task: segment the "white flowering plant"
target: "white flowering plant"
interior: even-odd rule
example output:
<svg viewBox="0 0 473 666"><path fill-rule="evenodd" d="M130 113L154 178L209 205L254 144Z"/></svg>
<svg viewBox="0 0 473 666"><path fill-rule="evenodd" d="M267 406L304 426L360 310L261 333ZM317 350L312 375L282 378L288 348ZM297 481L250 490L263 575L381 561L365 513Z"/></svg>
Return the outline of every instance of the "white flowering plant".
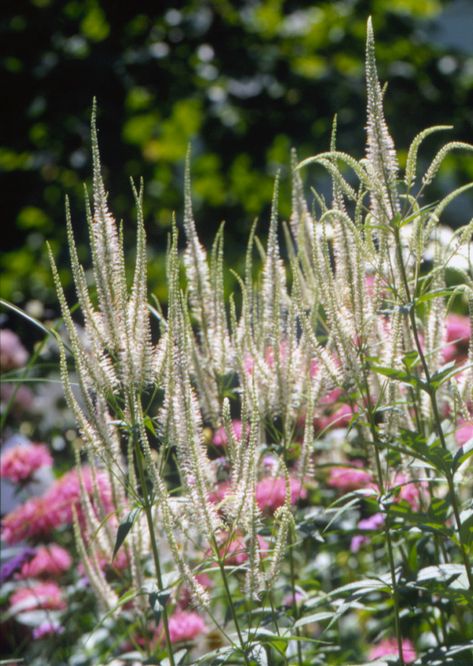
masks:
<svg viewBox="0 0 473 666"><path fill-rule="evenodd" d="M280 225L276 179L266 245L251 231L238 297L225 295L224 234L220 229L209 254L199 241L191 202L190 155L186 169L183 233L174 224L169 240L167 268L168 301L165 309L148 298L143 189L132 186L137 212L136 262L129 278L122 231L113 220L101 174L94 110L92 119L93 201L86 205L93 272L92 288L77 255L69 212L67 216L71 268L77 295L77 307L69 307L51 251L51 263L64 323L64 335L56 335L64 394L77 426L76 469L54 483L46 495L14 510L4 520L3 537L8 544L27 539L36 546L46 533L73 534L79 565L62 593L32 586L39 566L9 583L6 617L36 628L33 664L306 664L470 664L473 635L473 522L471 457L473 450L473 220L451 232L441 225L444 207L473 186L471 182L430 204L427 190L450 150L473 150L471 145L454 141L443 146L419 181L416 159L423 140L446 126L428 128L412 141L402 173L384 117L383 92L377 76L372 28L368 22L366 57L367 105L367 149L360 161L337 149L335 120L329 150L299 163L292 155L292 216ZM330 203L314 191L312 206L306 203L302 175L319 165L333 180ZM82 612L76 596L80 588L93 621L83 633L66 609Z"/></svg>

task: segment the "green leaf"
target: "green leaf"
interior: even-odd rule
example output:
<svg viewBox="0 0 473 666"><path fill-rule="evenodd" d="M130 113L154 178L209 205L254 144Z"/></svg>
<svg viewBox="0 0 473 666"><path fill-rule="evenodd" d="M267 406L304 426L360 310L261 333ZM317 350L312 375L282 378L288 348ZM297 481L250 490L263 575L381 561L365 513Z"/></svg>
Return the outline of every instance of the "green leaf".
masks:
<svg viewBox="0 0 473 666"><path fill-rule="evenodd" d="M136 518L141 510L141 507L137 507L131 510L124 521L118 527L116 540L113 553L112 560L114 559L119 549L123 543L132 527Z"/></svg>
<svg viewBox="0 0 473 666"><path fill-rule="evenodd" d="M301 618L295 622L294 627L297 629L308 624L319 622L330 619L334 616L334 612L325 611L320 611L322 612L315 613Z"/></svg>
<svg viewBox="0 0 473 666"><path fill-rule="evenodd" d="M166 604L170 597L171 593L169 589L160 590L156 589L149 593L148 597L149 605L153 612L156 622L159 623L163 611Z"/></svg>

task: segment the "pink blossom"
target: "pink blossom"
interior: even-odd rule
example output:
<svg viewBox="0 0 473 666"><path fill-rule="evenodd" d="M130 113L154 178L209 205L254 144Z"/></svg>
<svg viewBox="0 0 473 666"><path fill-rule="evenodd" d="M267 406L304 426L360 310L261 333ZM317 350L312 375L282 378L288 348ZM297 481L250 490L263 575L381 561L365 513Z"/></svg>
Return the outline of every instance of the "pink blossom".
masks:
<svg viewBox="0 0 473 666"><path fill-rule="evenodd" d="M10 598L10 607L19 606L18 612L40 609L55 610L62 610L66 605L60 587L54 582L42 582L30 585L28 587L22 588L13 593Z"/></svg>
<svg viewBox="0 0 473 666"><path fill-rule="evenodd" d="M376 530L383 526L385 521L385 517L382 513L377 513L365 519L360 520L358 524L358 528L364 530Z"/></svg>
<svg viewBox="0 0 473 666"><path fill-rule="evenodd" d="M473 438L473 421L469 422L463 421L457 429L455 433L455 437L456 441L459 446L463 446Z"/></svg>
<svg viewBox="0 0 473 666"><path fill-rule="evenodd" d="M80 500L80 482L77 470L73 469L56 481L43 496L30 499L15 509L4 518L2 536L7 543L13 543L29 538L50 533L53 529L72 523L73 507L77 511L79 520L82 521L82 512ZM113 512L110 483L105 473L97 472L96 477L97 485L103 512L107 514ZM89 467L83 467L82 471L84 486L94 506L95 497L92 473Z"/></svg>
<svg viewBox="0 0 473 666"><path fill-rule="evenodd" d="M209 500L213 503L217 504L223 500L231 491L231 482L225 481L216 485L215 489L209 494Z"/></svg>
<svg viewBox="0 0 473 666"><path fill-rule="evenodd" d="M216 431L213 437L212 442L214 445L219 446L225 445L228 443L228 439L226 431L224 427L219 427ZM232 428L234 437L236 440L240 440L242 435L242 422L239 420L232 420Z"/></svg>
<svg viewBox="0 0 473 666"><path fill-rule="evenodd" d="M46 546L42 546L38 548L34 557L28 562L24 564L19 575L21 579L39 577L45 575L56 576L70 569L72 562L72 558L67 550L55 543Z"/></svg>
<svg viewBox="0 0 473 666"><path fill-rule="evenodd" d="M466 353L471 334L471 327L469 318L465 316L453 314L448 314L445 324L445 339L447 344L442 349L442 357L445 362L455 360L459 360Z"/></svg>
<svg viewBox="0 0 473 666"><path fill-rule="evenodd" d="M5 372L9 370L24 366L28 358L28 353L22 344L19 338L15 333L8 329L0 329L0 372Z"/></svg>
<svg viewBox="0 0 473 666"><path fill-rule="evenodd" d="M50 507L45 496L31 498L8 514L3 518L2 533L2 538L5 542L10 544L49 533L52 529L51 520Z"/></svg>
<svg viewBox="0 0 473 666"><path fill-rule="evenodd" d="M400 500L404 500L409 503L413 510L417 511L420 509L421 501L421 490L426 487L426 482L416 482L412 481L404 474L400 473L395 476L392 487L400 486L398 498Z"/></svg>
<svg viewBox="0 0 473 666"><path fill-rule="evenodd" d="M52 466L53 460L51 455L46 445L42 444L19 444L7 450L0 458L0 477L8 479L16 483L29 479L38 468L45 466Z"/></svg>
<svg viewBox="0 0 473 666"><path fill-rule="evenodd" d="M226 542L219 548L220 552L220 557L224 560L225 564L238 566L244 563L248 560L248 554L247 545L243 536L237 535L230 540ZM261 556L264 557L267 553L269 549L269 544L264 538L257 534L258 548Z"/></svg>
<svg viewBox="0 0 473 666"><path fill-rule="evenodd" d="M11 407L13 414L18 415L28 411L33 407L34 396L31 390L26 386L22 385L18 386L11 383L0 383L0 403L7 404L12 400Z"/></svg>
<svg viewBox="0 0 473 666"><path fill-rule="evenodd" d="M64 627L60 625L57 621L46 621L41 624L33 629L32 635L34 640L39 640L47 636L60 634L64 632Z"/></svg>
<svg viewBox="0 0 473 666"><path fill-rule="evenodd" d="M384 524L385 519L384 515L380 513L377 513L367 518L360 520L357 526L360 530L376 531ZM360 547L364 544L369 542L369 537L365 535L355 535L352 539L350 547L351 552L355 553L359 551Z"/></svg>
<svg viewBox="0 0 473 666"><path fill-rule="evenodd" d="M371 487L372 487L372 476L370 472L359 468L341 467L335 467L330 470L330 474L327 482L329 486L336 488L343 491L349 491Z"/></svg>
<svg viewBox="0 0 473 666"><path fill-rule="evenodd" d="M169 630L171 642L174 643L193 640L205 632L206 632L207 628L203 619L198 613L192 611L178 610L169 618Z"/></svg>
<svg viewBox="0 0 473 666"><path fill-rule="evenodd" d="M373 660L390 655L399 656L397 641L395 638L389 638L382 641L370 650L369 655L370 660ZM413 643L408 639L402 639L402 656L405 663L413 663L416 659L416 652Z"/></svg>
<svg viewBox="0 0 473 666"><path fill-rule="evenodd" d="M257 483L255 492L256 500L260 510L273 512L278 508L284 505L286 493L286 481L284 477L266 477ZM291 478L289 480L290 485L291 503L294 504L300 499L304 499L308 496L299 479Z"/></svg>
<svg viewBox="0 0 473 666"><path fill-rule="evenodd" d="M245 353L243 363L243 367L244 371L248 376L252 375L254 370L255 364L254 358L248 353Z"/></svg>
<svg viewBox="0 0 473 666"><path fill-rule="evenodd" d="M322 416L314 421L315 427L320 430L325 430L331 427L342 428L348 426L354 414L353 410L349 405L343 404L341 406L330 414L325 416Z"/></svg>

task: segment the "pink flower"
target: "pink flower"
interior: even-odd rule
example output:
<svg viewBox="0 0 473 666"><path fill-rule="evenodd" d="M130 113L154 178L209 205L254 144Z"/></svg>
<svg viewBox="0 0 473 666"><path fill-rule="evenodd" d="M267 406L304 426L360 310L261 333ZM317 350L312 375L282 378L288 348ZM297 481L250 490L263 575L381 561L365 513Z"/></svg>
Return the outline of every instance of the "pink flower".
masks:
<svg viewBox="0 0 473 666"><path fill-rule="evenodd" d="M467 422L465 421L460 424L455 433L455 437L456 441L459 446L463 446L473 438L473 422Z"/></svg>
<svg viewBox="0 0 473 666"><path fill-rule="evenodd" d="M346 427L350 422L354 413L352 408L349 405L343 404L341 406L330 414L325 416L322 416L314 421L315 427L320 430L325 430L331 427L340 428Z"/></svg>
<svg viewBox="0 0 473 666"><path fill-rule="evenodd" d="M49 533L52 529L51 522L50 508L46 500L46 496L31 498L8 514L3 518L2 533L2 538L7 543L12 544L23 540L32 538Z"/></svg>
<svg viewBox="0 0 473 666"><path fill-rule="evenodd" d="M205 632L207 628L203 619L200 615L195 612L182 610L180 610L173 613L169 619L169 630L171 642L174 643L193 640L197 637Z"/></svg>
<svg viewBox="0 0 473 666"><path fill-rule="evenodd" d="M244 356L243 364L243 368L246 375L250 376L252 375L254 370L255 364L254 358L248 353L247 352Z"/></svg>
<svg viewBox="0 0 473 666"><path fill-rule="evenodd" d="M445 325L445 339L447 344L442 349L442 359L447 362L461 358L466 353L471 334L471 327L469 317L453 314L448 314Z"/></svg>
<svg viewBox="0 0 473 666"><path fill-rule="evenodd" d="M377 513L367 518L360 520L357 527L362 530L374 531L379 529L384 523L385 519L384 515L380 513ZM351 552L355 553L359 551L360 547L364 544L369 542L369 537L365 535L355 535L352 539L350 547Z"/></svg>
<svg viewBox="0 0 473 666"><path fill-rule="evenodd" d="M64 632L64 628L58 622L54 621L46 621L41 624L33 629L32 635L34 640L39 640L47 636L60 634Z"/></svg>
<svg viewBox="0 0 473 666"><path fill-rule="evenodd" d="M0 458L0 477L8 479L16 483L29 479L38 468L45 466L52 466L53 460L46 445L45 444L19 444L7 450Z"/></svg>
<svg viewBox="0 0 473 666"><path fill-rule="evenodd" d="M66 607L60 587L54 582L41 582L18 590L11 595L10 602L11 607L19 606L18 612L41 609L54 610L60 610Z"/></svg>
<svg viewBox="0 0 473 666"><path fill-rule="evenodd" d="M284 505L286 493L286 481L284 477L266 477L257 483L255 492L257 504L262 511L274 512L278 508ZM294 504L300 499L304 499L308 496L299 479L290 478L289 483L290 483L291 503Z"/></svg>
<svg viewBox="0 0 473 666"><path fill-rule="evenodd" d="M374 660L388 655L399 656L397 641L395 638L389 638L382 641L370 650L369 655L370 660ZM403 639L401 649L403 658L405 663L413 663L416 659L416 652L413 643L408 639Z"/></svg>
<svg viewBox="0 0 473 666"><path fill-rule="evenodd" d="M57 576L66 571L72 566L72 558L67 550L56 544L49 544L51 545L39 547L34 557L28 562L24 564L20 572L19 577L23 579L39 577L44 575Z"/></svg>
<svg viewBox="0 0 473 666"><path fill-rule="evenodd" d="M331 468L329 477L327 482L329 486L336 488L345 492L370 487L372 487L372 476L370 472L359 468L339 467Z"/></svg>
<svg viewBox="0 0 473 666"><path fill-rule="evenodd" d="M30 499L15 509L4 518L3 525L2 538L8 543L15 543L22 540L50 533L53 529L72 523L73 507L77 511L79 520L82 520L82 512L80 500L80 482L77 470L73 469L55 482L43 496ZM113 510L110 483L105 473L97 471L96 480L103 514L110 514ZM96 501L95 497L92 473L89 467L83 467L82 472L85 489L91 499L93 506Z"/></svg>
<svg viewBox="0 0 473 666"><path fill-rule="evenodd" d="M24 366L28 358L28 353L22 344L19 338L15 333L8 329L0 329L0 372L5 372L9 370Z"/></svg>
<svg viewBox="0 0 473 666"><path fill-rule="evenodd" d="M392 487L400 486L398 498L400 500L404 500L409 503L413 510L417 512L420 508L421 502L421 490L426 487L426 483L424 481L423 483L411 481L409 479L405 474L399 473L401 474L396 474Z"/></svg>
<svg viewBox="0 0 473 666"><path fill-rule="evenodd" d="M224 542L220 549L220 557L224 560L225 564L238 566L244 563L248 560L248 555L247 546L244 537L240 535L235 535L231 541ZM264 557L267 553L269 549L269 545L264 538L257 534L258 547L261 557Z"/></svg>
<svg viewBox="0 0 473 666"><path fill-rule="evenodd" d="M224 427L219 427L216 431L213 437L212 442L214 445L219 446L225 445L228 443L228 439L227 434ZM239 420L232 420L232 428L234 437L236 440L240 440L242 435L242 422Z"/></svg>

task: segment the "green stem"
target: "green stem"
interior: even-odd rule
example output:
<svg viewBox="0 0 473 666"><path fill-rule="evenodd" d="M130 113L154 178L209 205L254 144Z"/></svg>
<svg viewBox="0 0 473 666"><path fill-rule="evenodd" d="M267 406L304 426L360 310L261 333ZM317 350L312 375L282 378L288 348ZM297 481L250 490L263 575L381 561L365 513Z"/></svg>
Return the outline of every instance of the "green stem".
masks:
<svg viewBox="0 0 473 666"><path fill-rule="evenodd" d="M299 618L299 611L296 598L295 579L295 573L293 552L294 536L294 527L292 526L290 530L289 551L290 574L291 578L292 606L293 616L295 623ZM302 648L301 641L297 640L297 653L299 666L302 666L303 662L302 655ZM300 634L299 628L296 628L296 634L299 638Z"/></svg>
<svg viewBox="0 0 473 666"><path fill-rule="evenodd" d="M136 458L138 471L143 497L143 508L145 512L150 536L153 558L154 561L159 592L163 591L163 585L158 546L157 544L152 514L152 510L147 489L143 463L143 455L141 450L137 444L136 449ZM167 652L169 656L170 666L175 666L172 644L170 636L168 617L166 604L163 604L163 609L162 613Z"/></svg>
<svg viewBox="0 0 473 666"><path fill-rule="evenodd" d="M242 634L240 628L236 611L230 589L229 587L224 565L222 560L217 542L214 535L212 539L215 554L217 559L222 580L225 590L231 613L235 626L240 644L240 646L246 666L251 666L247 656Z"/></svg>
<svg viewBox="0 0 473 666"><path fill-rule="evenodd" d="M427 386L426 390L430 399L434 420L435 429L444 450L448 451L448 449L441 424L441 419L437 401L436 392L431 382L431 374L420 341L415 314L415 295L411 295L406 269L403 256L399 228L395 227L395 232L397 255L404 289L409 306L409 317L416 346L417 352L419 356L424 373ZM458 541L469 584L471 590L473 590L473 574L465 546L463 542L461 530L462 526L452 473L450 469L446 469L445 472L451 502L458 534Z"/></svg>
<svg viewBox="0 0 473 666"><path fill-rule="evenodd" d="M394 607L394 613L395 629L400 665L405 666L402 649L402 636L400 624L400 620L399 603L393 549L391 535L389 525L389 517L385 523L384 533L385 532L390 573L392 588L392 596ZM385 491L384 481L379 450L379 443L372 411L371 402L371 394L368 379L364 371L365 386L367 397L367 408L370 431L372 436L377 473L381 494L384 495Z"/></svg>

